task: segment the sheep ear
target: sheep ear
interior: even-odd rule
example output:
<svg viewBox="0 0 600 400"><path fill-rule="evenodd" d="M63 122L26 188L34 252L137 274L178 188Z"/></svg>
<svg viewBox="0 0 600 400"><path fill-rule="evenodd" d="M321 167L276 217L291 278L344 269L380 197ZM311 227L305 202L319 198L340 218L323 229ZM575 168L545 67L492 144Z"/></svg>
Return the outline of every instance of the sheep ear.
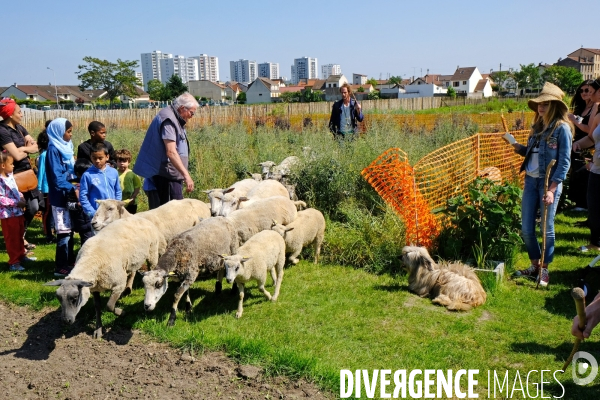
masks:
<svg viewBox="0 0 600 400"><path fill-rule="evenodd" d="M226 254L221 254L218 256L222 259L224 259L229 256Z"/></svg>
<svg viewBox="0 0 600 400"><path fill-rule="evenodd" d="M272 227L273 227L277 225L277 221L273 219L272 222L271 228Z"/></svg>
<svg viewBox="0 0 600 400"><path fill-rule="evenodd" d="M97 199L95 200L97 204L101 204L106 200L99 200Z"/></svg>
<svg viewBox="0 0 600 400"><path fill-rule="evenodd" d="M174 276L178 275L174 272L172 271L168 273L167 276Z"/></svg>
<svg viewBox="0 0 600 400"><path fill-rule="evenodd" d="M134 199L127 199L122 201L119 203L123 203L121 204L125 206L129 205L129 203Z"/></svg>
<svg viewBox="0 0 600 400"><path fill-rule="evenodd" d="M201 192L208 194L210 194L212 190L204 190Z"/></svg>
<svg viewBox="0 0 600 400"><path fill-rule="evenodd" d="M73 282L81 289L83 287L89 287L93 286L93 284L89 282L80 280Z"/></svg>
<svg viewBox="0 0 600 400"><path fill-rule="evenodd" d="M243 256L241 262L244 263L250 260L251 258L252 260L252 257L248 257L244 256L244 258Z"/></svg>
<svg viewBox="0 0 600 400"><path fill-rule="evenodd" d="M224 190L223 193L224 194L226 194L231 192L236 189L234 187L230 187L230 188Z"/></svg>
<svg viewBox="0 0 600 400"><path fill-rule="evenodd" d="M246 171L246 174L251 177L253 176L252 173L251 173L248 171Z"/></svg>
<svg viewBox="0 0 600 400"><path fill-rule="evenodd" d="M244 196L243 196L238 198L239 202L247 201L250 199Z"/></svg>
<svg viewBox="0 0 600 400"><path fill-rule="evenodd" d="M288 232L294 229L294 227L289 227L285 229L285 232Z"/></svg>
<svg viewBox="0 0 600 400"><path fill-rule="evenodd" d="M45 283L44 286L61 286L64 281L64 279L59 279L61 280L57 280Z"/></svg>

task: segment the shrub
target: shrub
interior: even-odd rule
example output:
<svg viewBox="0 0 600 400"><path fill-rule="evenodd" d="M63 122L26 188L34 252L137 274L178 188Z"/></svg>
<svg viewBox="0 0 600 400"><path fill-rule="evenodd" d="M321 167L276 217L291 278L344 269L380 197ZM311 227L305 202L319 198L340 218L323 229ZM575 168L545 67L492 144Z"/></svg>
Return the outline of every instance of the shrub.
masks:
<svg viewBox="0 0 600 400"><path fill-rule="evenodd" d="M488 179L477 178L468 188L468 196L461 195L448 200L446 208L441 211L448 218L439 238L438 250L441 257L447 259L457 259L484 258L488 260L505 260L512 264L515 249L522 241L520 234L521 222L520 217L521 189L516 185L508 182L497 184Z"/></svg>

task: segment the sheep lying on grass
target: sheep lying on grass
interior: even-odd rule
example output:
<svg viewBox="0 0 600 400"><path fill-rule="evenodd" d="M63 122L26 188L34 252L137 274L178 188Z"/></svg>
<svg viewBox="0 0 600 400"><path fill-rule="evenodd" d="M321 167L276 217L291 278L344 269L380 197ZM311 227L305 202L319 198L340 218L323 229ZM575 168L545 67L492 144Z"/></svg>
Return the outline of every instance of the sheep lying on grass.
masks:
<svg viewBox="0 0 600 400"><path fill-rule="evenodd" d="M192 305L189 295L189 288L195 281L199 273L205 271L211 272L218 271L218 275L215 290L217 294L221 292L221 283L223 276L222 262L219 254L227 253L232 254L236 252L238 247L238 240L236 230L230 221L222 217L216 217L203 220L195 227L181 234L174 239L165 252L160 258L156 269L142 273L145 292L144 306L146 311L152 311L161 297L166 293L168 276L177 276L181 283L175 294L168 325L172 326L175 322L178 303L185 292L186 295L186 313L191 310Z"/></svg>
<svg viewBox="0 0 600 400"><path fill-rule="evenodd" d="M227 219L232 222L237 233L240 246L254 235L264 230L270 230L272 225L272 221L276 220L284 224L288 224L295 220L297 215L297 211L296 204L284 196L277 196L256 201L244 208L233 212Z"/></svg>
<svg viewBox="0 0 600 400"><path fill-rule="evenodd" d="M166 246L164 236L159 233L155 225L143 218L133 217L115 221L87 241L78 253L75 266L71 272L66 278L46 283L47 286L60 286L56 292L58 298L61 303L63 321L70 324L74 322L78 311L86 304L91 292L93 293L96 312L96 329L92 337L99 339L102 335L100 292L107 291L112 292L107 304L107 309L117 315L121 315L123 310L115 307L117 301L128 285L128 274L131 278L137 270L146 262L149 267L157 265L159 257L165 250Z"/></svg>
<svg viewBox="0 0 600 400"><path fill-rule="evenodd" d="M146 219L154 224L158 231L164 235L167 243L182 232L186 231L199 223L200 218L206 218L210 217L210 210L206 203L195 199L172 200L163 205L155 209L138 213L135 216ZM97 232L116 220L133 216L125 209L126 203L118 200L97 200L99 207L92 220L92 226Z"/></svg>
<svg viewBox="0 0 600 400"><path fill-rule="evenodd" d="M225 267L225 274L227 282L231 283L235 281L239 290L239 300L236 314L236 318L241 318L243 313L243 304L245 284L252 280L256 280L260 291L266 296L268 300L276 301L279 295L284 272L285 256L285 243L282 237L274 231L262 231L251 238L242 246L238 250L236 255L227 256L222 254ZM266 278L269 271L274 282L275 290L273 296L265 289Z"/></svg>
<svg viewBox="0 0 600 400"><path fill-rule="evenodd" d="M325 225L325 220L321 212L312 208L298 212L296 219L286 226L273 222L272 230L278 233L284 238L286 245L286 253L289 254L288 259L292 264L297 264L299 261L298 257L304 247L310 244L314 244L314 263L317 265L322 243L324 238Z"/></svg>
<svg viewBox="0 0 600 400"><path fill-rule="evenodd" d="M234 211L245 207L251 203L257 200L278 196L290 197L289 196L288 190L279 182L273 180L260 181L259 183L245 195L240 196L235 194L234 192L228 192L222 196L222 202L219 215L224 216L229 216ZM245 204L242 202L248 202Z"/></svg>

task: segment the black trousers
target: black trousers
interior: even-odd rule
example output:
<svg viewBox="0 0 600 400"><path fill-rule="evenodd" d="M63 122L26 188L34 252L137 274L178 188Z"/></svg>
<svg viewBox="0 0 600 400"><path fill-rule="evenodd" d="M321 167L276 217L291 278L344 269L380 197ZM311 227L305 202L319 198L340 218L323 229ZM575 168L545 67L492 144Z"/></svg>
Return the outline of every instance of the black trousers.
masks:
<svg viewBox="0 0 600 400"><path fill-rule="evenodd" d="M589 175L587 196L588 216L588 225L590 228L590 244L600 247L600 178L600 174L590 173Z"/></svg>
<svg viewBox="0 0 600 400"><path fill-rule="evenodd" d="M180 181L173 181L163 177L157 175L152 177L152 180L157 189L159 200L160 205L166 204L169 200L179 200L183 199L182 182Z"/></svg>

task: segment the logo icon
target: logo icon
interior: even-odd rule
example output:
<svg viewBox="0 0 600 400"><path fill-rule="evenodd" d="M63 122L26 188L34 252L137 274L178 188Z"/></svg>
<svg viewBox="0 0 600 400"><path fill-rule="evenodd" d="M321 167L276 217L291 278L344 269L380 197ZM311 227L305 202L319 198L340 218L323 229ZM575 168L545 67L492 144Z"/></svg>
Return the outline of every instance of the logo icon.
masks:
<svg viewBox="0 0 600 400"><path fill-rule="evenodd" d="M595 358L589 353L583 351L579 351L574 354L572 365L572 374L573 380L575 384L583 386L589 384L594 380L598 373L598 364Z"/></svg>

